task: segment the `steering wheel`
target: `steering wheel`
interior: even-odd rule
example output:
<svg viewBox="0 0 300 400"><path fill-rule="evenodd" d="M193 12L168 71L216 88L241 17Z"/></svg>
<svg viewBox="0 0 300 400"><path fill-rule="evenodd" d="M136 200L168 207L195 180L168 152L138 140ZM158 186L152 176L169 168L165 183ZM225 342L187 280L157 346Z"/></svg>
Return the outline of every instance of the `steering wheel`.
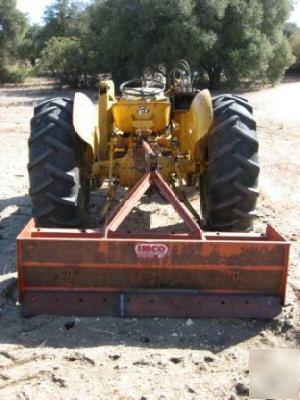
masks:
<svg viewBox="0 0 300 400"><path fill-rule="evenodd" d="M158 80L152 79L142 78L137 79L133 79L125 82L120 85L120 90L123 95L130 95L136 97L145 97L154 96L159 94L165 91L166 85L162 82Z"/></svg>

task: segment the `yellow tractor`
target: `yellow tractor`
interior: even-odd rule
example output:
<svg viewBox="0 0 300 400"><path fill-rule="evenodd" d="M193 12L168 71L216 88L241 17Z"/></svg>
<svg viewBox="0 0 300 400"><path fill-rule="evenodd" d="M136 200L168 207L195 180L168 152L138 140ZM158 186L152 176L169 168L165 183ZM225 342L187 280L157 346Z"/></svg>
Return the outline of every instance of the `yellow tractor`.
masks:
<svg viewBox="0 0 300 400"><path fill-rule="evenodd" d="M268 224L265 233L248 233L252 228L258 194L257 185L259 170L257 155L256 125L252 113L252 108L245 99L230 95L222 95L212 98L208 90L199 91L195 89L189 67L186 62L182 62L171 72L167 87L162 79L148 77L124 82L120 88L121 96L116 98L114 84L111 80L100 82L98 112L85 94L77 93L74 100L59 98L48 100L35 107L29 142L29 159L30 193L33 209L33 218L18 236L17 245L19 280L19 298L24 316L39 314L136 316L183 317L272 317L278 314L285 299L289 252L289 243ZM120 225L145 194L157 190L179 215L185 224L188 232L120 232ZM89 220L89 191L103 186L107 188L106 200L99 211L104 222L94 226ZM201 216L199 216L184 194L186 185L196 185L200 191ZM123 199L112 209L111 205L119 185L128 189Z"/></svg>
<svg viewBox="0 0 300 400"><path fill-rule="evenodd" d="M88 224L89 204L89 192L92 187L101 187L105 179L109 181L108 200L112 198L117 185L131 188L144 174L147 168L142 143L146 142L157 156L157 169L164 180L184 198L183 188L185 184L197 184L200 188L203 227L210 230L247 231L251 229L258 195L257 184L259 169L257 157L258 145L251 105L244 99L236 96L222 95L212 99L208 90L199 91L193 88L190 68L184 61L172 71L172 78L168 88L161 80L146 78L123 83L120 88L121 96L116 98L113 81L101 81L98 112L87 96L78 92L73 100L58 97L36 106L31 124L29 175L30 179L30 193L36 225L43 227L83 227ZM102 208L102 214L106 214L109 204Z"/></svg>

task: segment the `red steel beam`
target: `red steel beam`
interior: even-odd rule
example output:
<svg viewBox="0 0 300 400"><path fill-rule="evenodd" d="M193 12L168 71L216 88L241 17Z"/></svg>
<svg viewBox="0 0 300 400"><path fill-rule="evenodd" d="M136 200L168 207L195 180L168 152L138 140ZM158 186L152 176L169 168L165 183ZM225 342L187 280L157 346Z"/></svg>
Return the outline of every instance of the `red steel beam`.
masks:
<svg viewBox="0 0 300 400"><path fill-rule="evenodd" d="M117 230L125 219L150 187L151 186L155 186L183 220L190 232L186 238L196 238L200 239L202 236L202 232L198 224L194 220L191 214L188 210L178 199L166 182L165 182L157 171L151 171L143 176L126 195L124 199L108 218L105 225L104 236L105 238L111 237L114 233L114 237L124 237L124 234L116 234Z"/></svg>

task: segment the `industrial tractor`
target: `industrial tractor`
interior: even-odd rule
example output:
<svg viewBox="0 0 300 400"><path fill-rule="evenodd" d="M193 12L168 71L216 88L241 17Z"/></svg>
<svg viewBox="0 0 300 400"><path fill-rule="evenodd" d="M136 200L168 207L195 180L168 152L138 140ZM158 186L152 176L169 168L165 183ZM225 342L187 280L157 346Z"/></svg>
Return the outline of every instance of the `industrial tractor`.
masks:
<svg viewBox="0 0 300 400"><path fill-rule="evenodd" d="M258 193L257 187L259 171L257 152L256 124L252 114L252 107L245 99L230 95L222 95L212 98L208 90L198 91L193 86L193 77L186 62L182 62L172 71L168 88L162 80L148 78L136 79L123 83L120 88L121 96L116 98L114 84L111 80L101 82L97 117L91 100L83 94L77 93L74 101L66 98L55 98L44 102L35 108L31 124L31 136L29 142L30 161L28 166L30 179L30 193L36 225L42 227L85 227L88 223L90 190L94 187L101 187L105 179L109 181L107 199L111 199L118 185L130 188L141 178L147 169L142 143L146 142L156 155L158 171L168 184L177 188L177 192L184 194L184 185L198 184L200 190L202 215L201 220L205 229L216 231L249 231L252 227ZM102 213L107 213L109 204L103 206Z"/></svg>
<svg viewBox="0 0 300 400"><path fill-rule="evenodd" d="M241 97L223 94L212 98L208 90L196 90L188 63L181 61L166 79L159 76L148 76L123 83L120 87L121 95L116 97L114 83L110 80L100 81L98 112L91 100L83 93L76 93L74 100L62 97L45 101L34 108L29 143L29 172L33 217L17 238L19 298L23 315L47 314L136 317L229 317L272 318L280 312L285 299L290 244L269 224L264 233L255 233L252 229L258 195L258 144L251 104ZM124 220L145 195L149 195L157 191L182 219L187 231L183 232L149 230L140 232L119 229ZM99 188L106 190L97 213L98 218L93 222L89 212L90 191ZM186 194L186 186L194 186L199 192L200 216ZM116 202L118 187L125 188L123 199Z"/></svg>

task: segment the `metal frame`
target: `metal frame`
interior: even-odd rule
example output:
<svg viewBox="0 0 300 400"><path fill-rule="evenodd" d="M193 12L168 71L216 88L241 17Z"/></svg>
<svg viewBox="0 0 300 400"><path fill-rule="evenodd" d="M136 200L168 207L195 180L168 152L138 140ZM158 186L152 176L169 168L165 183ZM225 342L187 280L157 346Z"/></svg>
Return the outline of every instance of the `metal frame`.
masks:
<svg viewBox="0 0 300 400"><path fill-rule="evenodd" d="M36 228L32 219L17 238L17 245L20 301L24 315L47 314L80 315L107 315L127 317L135 316L186 317L240 317L271 318L279 313L285 299L290 244L269 225L264 234L227 234L203 232L187 209L176 197L174 193L156 170L150 168L107 219L103 229L82 230L76 229L52 229ZM187 225L188 232L183 234L121 233L118 228L146 191L154 184Z"/></svg>
<svg viewBox="0 0 300 400"><path fill-rule="evenodd" d="M156 186L156 187L167 201L174 207L174 209L182 219L190 231L188 234L181 235L183 234L172 235L173 239L177 238L184 239L202 239L202 232L198 224L193 219L186 206L179 201L168 185L162 178L158 172L154 171L150 171L139 180L133 188L113 211L106 221L104 232L104 237L126 238L129 236L117 232L117 230L128 215L151 186ZM155 234L143 234L143 238L156 238ZM165 235L160 235L160 238L164 238L169 239L171 234L167 234Z"/></svg>

